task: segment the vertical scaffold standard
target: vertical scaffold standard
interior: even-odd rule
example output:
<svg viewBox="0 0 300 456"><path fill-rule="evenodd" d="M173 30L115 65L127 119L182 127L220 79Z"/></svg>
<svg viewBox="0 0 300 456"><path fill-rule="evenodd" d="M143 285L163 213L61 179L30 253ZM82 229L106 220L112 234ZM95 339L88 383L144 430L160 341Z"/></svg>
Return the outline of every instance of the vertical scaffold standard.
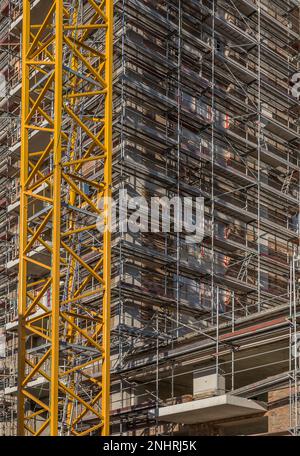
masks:
<svg viewBox="0 0 300 456"><path fill-rule="evenodd" d="M106 436L109 432L110 357L110 296L111 240L108 228L109 215L106 205L100 206L98 200L111 195L112 155L112 70L113 48L113 0L92 0L82 1L46 0L38 16L32 14L30 0L23 0L21 158L19 306L18 434L23 435L86 435L98 433ZM97 217L103 221L104 227L102 234L97 230Z"/></svg>

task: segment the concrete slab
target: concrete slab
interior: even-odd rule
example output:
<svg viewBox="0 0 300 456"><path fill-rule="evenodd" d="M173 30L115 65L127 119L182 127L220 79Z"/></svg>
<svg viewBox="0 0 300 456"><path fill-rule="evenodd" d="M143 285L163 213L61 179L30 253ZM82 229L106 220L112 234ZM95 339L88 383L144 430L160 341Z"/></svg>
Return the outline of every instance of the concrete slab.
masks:
<svg viewBox="0 0 300 456"><path fill-rule="evenodd" d="M267 409L266 405L252 400L227 394L222 395L198 400L185 403L160 408L158 414L158 420L163 421L186 424L192 424L210 422L219 420L251 415L265 412Z"/></svg>

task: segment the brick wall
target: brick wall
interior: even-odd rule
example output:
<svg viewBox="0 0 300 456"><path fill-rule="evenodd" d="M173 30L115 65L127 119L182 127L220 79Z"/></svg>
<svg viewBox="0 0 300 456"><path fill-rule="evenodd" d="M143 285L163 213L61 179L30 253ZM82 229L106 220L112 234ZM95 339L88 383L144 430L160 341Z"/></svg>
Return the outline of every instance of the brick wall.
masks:
<svg viewBox="0 0 300 456"><path fill-rule="evenodd" d="M284 388L276 391L269 392L268 397L269 408L268 415L268 432L277 432L284 431L288 429L290 425L289 418L289 388Z"/></svg>

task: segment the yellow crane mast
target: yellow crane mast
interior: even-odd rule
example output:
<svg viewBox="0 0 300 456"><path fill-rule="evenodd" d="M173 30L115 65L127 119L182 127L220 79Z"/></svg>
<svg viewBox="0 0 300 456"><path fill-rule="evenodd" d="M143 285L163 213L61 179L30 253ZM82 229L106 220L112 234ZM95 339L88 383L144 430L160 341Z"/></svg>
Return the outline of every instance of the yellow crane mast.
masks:
<svg viewBox="0 0 300 456"><path fill-rule="evenodd" d="M113 0L47 0L38 18L31 14L31 0L23 0L21 156L20 239L19 270L18 435L83 435L96 434L109 435L110 355L110 306L111 238L109 227L109 201L112 179L112 71L113 49ZM99 216L102 221L102 230L97 229ZM105 205L98 204L102 198Z"/></svg>

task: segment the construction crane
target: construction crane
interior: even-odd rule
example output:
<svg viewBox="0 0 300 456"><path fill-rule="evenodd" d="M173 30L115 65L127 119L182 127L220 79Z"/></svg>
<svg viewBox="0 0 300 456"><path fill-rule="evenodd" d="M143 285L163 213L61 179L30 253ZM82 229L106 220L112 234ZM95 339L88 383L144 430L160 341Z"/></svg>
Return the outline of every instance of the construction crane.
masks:
<svg viewBox="0 0 300 456"><path fill-rule="evenodd" d="M110 357L110 327L111 237L109 226L109 199L111 195L112 169L112 71L113 49L113 0L46 0L38 16L31 14L31 0L23 0L21 154L20 240L19 267L19 349L18 372L18 435L87 435L96 434L109 435Z"/></svg>

